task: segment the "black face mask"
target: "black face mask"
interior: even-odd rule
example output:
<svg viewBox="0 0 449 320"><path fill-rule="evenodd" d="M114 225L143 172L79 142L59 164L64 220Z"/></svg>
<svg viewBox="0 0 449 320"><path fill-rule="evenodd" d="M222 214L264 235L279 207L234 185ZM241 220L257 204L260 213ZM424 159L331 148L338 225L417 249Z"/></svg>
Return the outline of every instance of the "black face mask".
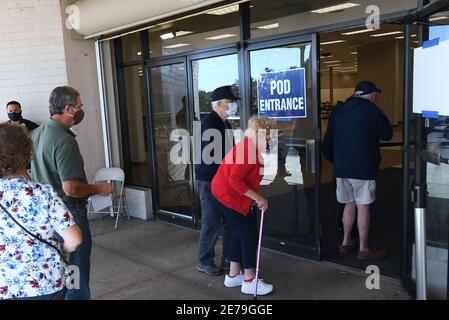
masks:
<svg viewBox="0 0 449 320"><path fill-rule="evenodd" d="M22 120L22 112L17 113L15 112L11 112L13 113L8 113L8 115L9 119L13 122L17 122Z"/></svg>

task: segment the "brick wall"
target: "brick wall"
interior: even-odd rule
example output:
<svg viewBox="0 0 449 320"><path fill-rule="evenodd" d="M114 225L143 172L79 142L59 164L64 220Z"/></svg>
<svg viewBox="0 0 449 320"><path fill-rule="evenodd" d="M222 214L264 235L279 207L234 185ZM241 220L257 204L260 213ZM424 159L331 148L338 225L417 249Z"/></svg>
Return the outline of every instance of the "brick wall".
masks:
<svg viewBox="0 0 449 320"><path fill-rule="evenodd" d="M102 134L95 60L94 42L81 40L65 28L65 7L73 1L67 0L0 0L0 121L7 120L5 106L8 101L15 100L21 102L24 117L40 124L46 121L49 117L48 106L48 99L52 89L61 85L71 85L80 91L86 109L86 119L74 131L79 134L78 139L82 153L86 161L85 169L90 181L95 171L104 165Z"/></svg>
<svg viewBox="0 0 449 320"><path fill-rule="evenodd" d="M9 100L16 100L22 103L24 117L40 123L48 119L48 97L53 87L67 82L67 74L65 63L64 46L59 3L57 0L2 0L0 4L0 121L6 120L5 105Z"/></svg>

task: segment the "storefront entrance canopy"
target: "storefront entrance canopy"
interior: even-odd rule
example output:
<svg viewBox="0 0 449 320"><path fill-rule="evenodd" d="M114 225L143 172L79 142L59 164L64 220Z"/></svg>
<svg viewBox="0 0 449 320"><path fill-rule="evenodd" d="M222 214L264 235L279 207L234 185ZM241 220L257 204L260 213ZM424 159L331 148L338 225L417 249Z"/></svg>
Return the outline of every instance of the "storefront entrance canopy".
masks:
<svg viewBox="0 0 449 320"><path fill-rule="evenodd" d="M155 21L178 15L216 4L222 2L222 0L169 0L159 1L137 0L127 0L125 5L123 5L123 0L80 0L68 8L67 12L68 16L68 21L77 32L85 37L86 39L115 33L138 26L148 24Z"/></svg>

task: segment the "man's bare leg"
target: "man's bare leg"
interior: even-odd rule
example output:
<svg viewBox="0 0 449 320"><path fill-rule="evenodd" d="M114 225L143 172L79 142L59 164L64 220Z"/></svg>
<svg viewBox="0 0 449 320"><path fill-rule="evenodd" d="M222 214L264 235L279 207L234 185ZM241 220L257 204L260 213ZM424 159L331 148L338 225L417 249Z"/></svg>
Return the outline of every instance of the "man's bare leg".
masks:
<svg viewBox="0 0 449 320"><path fill-rule="evenodd" d="M369 237L370 215L369 205L357 205L358 215L358 226L360 245L359 250L362 251L367 251L369 250L368 241Z"/></svg>
<svg viewBox="0 0 449 320"><path fill-rule="evenodd" d="M353 202L345 205L343 216L343 220L342 220L344 228L344 239L342 245L347 246L353 245L352 244L352 230L355 222L356 214L356 204Z"/></svg>

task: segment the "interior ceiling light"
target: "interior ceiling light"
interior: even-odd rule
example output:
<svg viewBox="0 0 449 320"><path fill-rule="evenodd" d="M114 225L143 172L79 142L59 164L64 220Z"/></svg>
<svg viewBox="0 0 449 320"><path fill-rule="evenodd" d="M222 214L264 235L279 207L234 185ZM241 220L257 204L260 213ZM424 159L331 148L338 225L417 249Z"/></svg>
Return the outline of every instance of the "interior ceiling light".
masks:
<svg viewBox="0 0 449 320"><path fill-rule="evenodd" d="M206 12L206 14L217 15L224 15L235 12L239 11L239 5L237 4L235 5L233 5L216 9L211 10Z"/></svg>
<svg viewBox="0 0 449 320"><path fill-rule="evenodd" d="M208 40L217 40L233 37L237 35L233 34L221 34L223 35L219 35L211 37L205 38Z"/></svg>
<svg viewBox="0 0 449 320"><path fill-rule="evenodd" d="M177 31L179 32L175 32L175 36L178 37L186 35L193 33L192 31Z"/></svg>
<svg viewBox="0 0 449 320"><path fill-rule="evenodd" d="M177 48L187 46L191 44L184 43L180 43L178 44L171 45L167 46L164 46L164 48L169 49Z"/></svg>
<svg viewBox="0 0 449 320"><path fill-rule="evenodd" d="M350 52L351 55L358 55L358 52L356 51L354 52Z"/></svg>
<svg viewBox="0 0 449 320"><path fill-rule="evenodd" d="M347 42L344 40L334 40L336 41L322 42L321 45L327 45L340 43Z"/></svg>
<svg viewBox="0 0 449 320"><path fill-rule="evenodd" d="M367 29L363 29L349 32L342 33L342 35L346 35L346 36L358 34L363 33L377 31L377 29L371 29L365 28Z"/></svg>
<svg viewBox="0 0 449 320"><path fill-rule="evenodd" d="M143 55L142 54L141 51L137 52L138 57L139 56Z"/></svg>
<svg viewBox="0 0 449 320"><path fill-rule="evenodd" d="M333 12L347 9L359 6L361 4L348 2L349 3L345 3L338 5L327 7L310 11L313 13L320 13L320 14Z"/></svg>
<svg viewBox="0 0 449 320"><path fill-rule="evenodd" d="M380 37L392 35L400 34L404 33L401 31L393 31L395 32L390 32L378 34L370 35L372 37Z"/></svg>
<svg viewBox="0 0 449 320"><path fill-rule="evenodd" d="M430 22L438 21L442 20L445 20L449 18L449 17L445 16L437 16L439 17L434 17L429 19Z"/></svg>
<svg viewBox="0 0 449 320"><path fill-rule="evenodd" d="M173 33L171 32L169 33L161 34L160 37L163 41L164 40L170 39L175 37Z"/></svg>
<svg viewBox="0 0 449 320"><path fill-rule="evenodd" d="M277 28L279 27L279 23L273 23L275 24L270 24L258 27L256 28L260 29L264 29L264 30Z"/></svg>

